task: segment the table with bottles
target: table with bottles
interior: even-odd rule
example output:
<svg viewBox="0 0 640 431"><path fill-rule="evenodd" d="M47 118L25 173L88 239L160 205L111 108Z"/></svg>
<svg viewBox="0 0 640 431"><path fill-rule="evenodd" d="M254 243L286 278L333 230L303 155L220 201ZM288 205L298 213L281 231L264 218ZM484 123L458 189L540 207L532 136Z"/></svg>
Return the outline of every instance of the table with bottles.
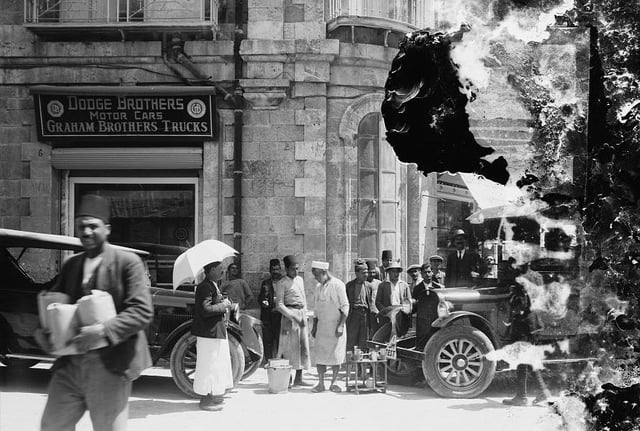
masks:
<svg viewBox="0 0 640 431"><path fill-rule="evenodd" d="M373 350L365 353L356 347L353 351L348 351L346 359L346 390L355 392L357 395L361 392L380 392L385 393L387 386L387 373L386 358L383 351Z"/></svg>

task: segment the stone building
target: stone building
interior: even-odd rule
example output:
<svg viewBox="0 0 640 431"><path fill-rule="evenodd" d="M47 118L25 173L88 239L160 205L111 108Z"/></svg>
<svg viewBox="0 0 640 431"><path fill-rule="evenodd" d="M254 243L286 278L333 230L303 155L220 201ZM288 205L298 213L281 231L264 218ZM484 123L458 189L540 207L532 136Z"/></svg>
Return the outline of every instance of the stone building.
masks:
<svg viewBox="0 0 640 431"><path fill-rule="evenodd" d="M295 253L303 258L307 286L311 286L310 260L329 260L333 273L345 280L351 277L354 257L380 258L381 250L391 248L404 265L421 262L435 252L446 255L448 230L465 224L465 218L480 206L466 177L444 174L424 176L412 166L398 162L386 140L380 112L385 80L403 34L422 27L438 28L438 2L431 0L360 1L328 0L113 0L93 2L82 0L8 0L0 20L0 173L0 227L54 233L73 234L73 213L79 195L93 191L109 195L114 203L113 242L152 243L187 246L208 238L219 238L241 250L242 275L255 290L266 273L269 259ZM482 93L469 112L478 142L493 146L521 171L527 158L526 145L531 136L530 115L518 101L517 93L504 84L506 66L491 68L489 91ZM156 283L170 283L171 256L161 255L151 272ZM32 256L26 261L44 271L59 267L60 256ZM570 65L576 65L576 48L565 50ZM578 86L576 94L584 99L586 88ZM575 66L569 73L582 74Z"/></svg>

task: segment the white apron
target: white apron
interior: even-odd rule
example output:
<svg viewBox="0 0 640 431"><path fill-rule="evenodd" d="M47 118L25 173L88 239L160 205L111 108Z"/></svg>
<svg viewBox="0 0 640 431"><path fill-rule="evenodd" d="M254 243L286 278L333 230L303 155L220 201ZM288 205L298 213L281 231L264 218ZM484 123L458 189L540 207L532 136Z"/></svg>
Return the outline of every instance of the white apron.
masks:
<svg viewBox="0 0 640 431"><path fill-rule="evenodd" d="M227 339L197 337L197 344L196 369L194 375L194 392L200 395L205 395L209 394L218 395L223 395L225 390L233 387L233 376L230 355L229 344Z"/></svg>
<svg viewBox="0 0 640 431"><path fill-rule="evenodd" d="M316 297L315 309L315 313L318 319L313 354L313 359L315 364L325 365L329 366L342 364L345 360L347 335L346 328L340 337L335 337L335 332L341 315L339 305L333 301L326 287L323 287L321 291Z"/></svg>

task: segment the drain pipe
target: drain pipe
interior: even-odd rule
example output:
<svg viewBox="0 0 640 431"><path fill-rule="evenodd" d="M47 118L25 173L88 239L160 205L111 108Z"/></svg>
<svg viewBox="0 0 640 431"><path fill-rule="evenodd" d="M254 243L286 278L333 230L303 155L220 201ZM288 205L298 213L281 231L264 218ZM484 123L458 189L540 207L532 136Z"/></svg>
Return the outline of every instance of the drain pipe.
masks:
<svg viewBox="0 0 640 431"><path fill-rule="evenodd" d="M242 171L243 153L242 149L243 137L244 97L240 81L243 76L243 61L240 54L240 46L244 36L242 25L243 0L236 0L235 11L235 26L233 52L234 64L234 86L233 95L214 82L212 78L203 74L184 52L184 41L179 38L173 38L171 49L173 58L200 80L207 82L215 86L217 91L224 95L224 100L228 102L233 106L234 114L233 170L233 194L234 208L233 231L233 247L240 253L236 261L241 272L242 244ZM174 73L179 73L167 63ZM168 63L165 56L165 62Z"/></svg>
<svg viewBox="0 0 640 431"><path fill-rule="evenodd" d="M241 272L242 248L242 200L243 150L242 146L243 142L243 123L244 103L243 90L240 84L240 80L243 74L243 61L240 54L240 49L241 43L244 38L244 34L242 26L243 6L244 0L236 0L235 7L235 26L233 52L234 60L234 127L233 162L234 216L233 229L234 247L239 253L238 265Z"/></svg>

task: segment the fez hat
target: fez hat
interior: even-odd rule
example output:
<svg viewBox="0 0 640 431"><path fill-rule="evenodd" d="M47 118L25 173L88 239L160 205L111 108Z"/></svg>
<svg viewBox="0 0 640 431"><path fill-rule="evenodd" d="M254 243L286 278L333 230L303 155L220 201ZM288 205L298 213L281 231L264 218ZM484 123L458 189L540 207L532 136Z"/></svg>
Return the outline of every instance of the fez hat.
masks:
<svg viewBox="0 0 640 431"><path fill-rule="evenodd" d="M283 258L284 263L286 268L288 268L296 264L298 264L298 262L297 258L293 255L288 255Z"/></svg>
<svg viewBox="0 0 640 431"><path fill-rule="evenodd" d="M444 260L441 256L437 255L432 255L429 259L429 261L438 261L443 262Z"/></svg>
<svg viewBox="0 0 640 431"><path fill-rule="evenodd" d="M402 267L399 261L392 261L390 265L386 268L386 272L387 271L395 269L402 271L403 268Z"/></svg>
<svg viewBox="0 0 640 431"><path fill-rule="evenodd" d="M97 195L89 194L81 197L80 203L76 212L75 217L92 217L102 219L105 223L109 223L111 212L111 203L109 199L105 197Z"/></svg>
<svg viewBox="0 0 640 431"><path fill-rule="evenodd" d="M407 273L411 272L413 270L418 270L418 272L421 268L421 266L417 264L413 264L409 266L407 270ZM387 269L389 269L388 267Z"/></svg>
<svg viewBox="0 0 640 431"><path fill-rule="evenodd" d="M464 230L460 229L455 229L452 233L451 237L455 239L456 237L461 236L465 236L466 238L466 234Z"/></svg>
<svg viewBox="0 0 640 431"><path fill-rule="evenodd" d="M366 259L366 264L369 270L375 269L376 268L378 263L377 259Z"/></svg>
<svg viewBox="0 0 640 431"><path fill-rule="evenodd" d="M280 262L279 259L271 259L269 263L269 266L270 268L274 266L280 266Z"/></svg>
<svg viewBox="0 0 640 431"><path fill-rule="evenodd" d="M383 250L382 253L382 258L383 260L388 259L393 259L392 250Z"/></svg>

